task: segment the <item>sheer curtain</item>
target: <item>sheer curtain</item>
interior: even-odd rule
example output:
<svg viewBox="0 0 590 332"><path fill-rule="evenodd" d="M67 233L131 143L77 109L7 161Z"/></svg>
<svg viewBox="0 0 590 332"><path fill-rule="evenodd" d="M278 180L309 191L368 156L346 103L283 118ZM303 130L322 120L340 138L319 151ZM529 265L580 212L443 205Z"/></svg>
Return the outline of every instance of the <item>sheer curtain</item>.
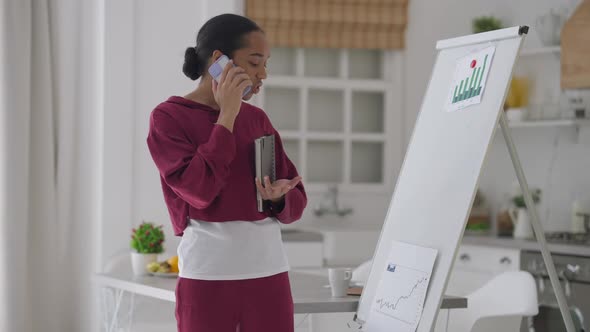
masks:
<svg viewBox="0 0 590 332"><path fill-rule="evenodd" d="M0 293L0 331L28 332L33 331L95 331L98 325L95 287L91 283L92 273L97 269L101 187L101 121L101 6L102 0L0 0L0 7Z"/></svg>

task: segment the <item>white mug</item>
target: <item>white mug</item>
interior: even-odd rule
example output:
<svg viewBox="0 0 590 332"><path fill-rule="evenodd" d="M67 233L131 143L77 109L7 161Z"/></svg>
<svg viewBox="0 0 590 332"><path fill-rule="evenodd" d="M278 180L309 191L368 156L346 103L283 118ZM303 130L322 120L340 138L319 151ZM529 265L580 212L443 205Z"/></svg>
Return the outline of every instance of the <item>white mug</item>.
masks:
<svg viewBox="0 0 590 332"><path fill-rule="evenodd" d="M346 297L352 275L351 269L345 268L329 268L329 280L333 297Z"/></svg>

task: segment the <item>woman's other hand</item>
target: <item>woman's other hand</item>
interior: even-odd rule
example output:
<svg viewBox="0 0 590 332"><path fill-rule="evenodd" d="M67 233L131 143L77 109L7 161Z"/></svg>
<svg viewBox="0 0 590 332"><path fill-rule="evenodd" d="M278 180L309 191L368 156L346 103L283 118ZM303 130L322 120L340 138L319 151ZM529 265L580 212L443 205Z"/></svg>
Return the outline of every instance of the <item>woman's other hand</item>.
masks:
<svg viewBox="0 0 590 332"><path fill-rule="evenodd" d="M255 181L257 188L261 195L264 200L269 200L275 203L280 202L285 194L294 188L301 181L302 177L298 176L290 180L288 179L280 179L275 181L271 184L269 177L265 175L264 180L264 186L259 178L256 178Z"/></svg>

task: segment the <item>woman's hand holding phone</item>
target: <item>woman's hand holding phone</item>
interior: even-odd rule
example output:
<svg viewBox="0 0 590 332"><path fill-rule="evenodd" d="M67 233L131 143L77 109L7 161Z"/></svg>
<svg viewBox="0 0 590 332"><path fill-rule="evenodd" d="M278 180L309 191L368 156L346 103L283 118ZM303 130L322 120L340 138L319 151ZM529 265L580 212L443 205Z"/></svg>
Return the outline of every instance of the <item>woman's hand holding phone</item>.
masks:
<svg viewBox="0 0 590 332"><path fill-rule="evenodd" d="M238 66L234 66L232 61L229 61L225 66L218 82L214 79L212 83L212 87L215 100L220 107L220 114L218 119L218 123L233 131L233 125L236 117L240 110L243 92L247 87L253 84L244 69Z"/></svg>

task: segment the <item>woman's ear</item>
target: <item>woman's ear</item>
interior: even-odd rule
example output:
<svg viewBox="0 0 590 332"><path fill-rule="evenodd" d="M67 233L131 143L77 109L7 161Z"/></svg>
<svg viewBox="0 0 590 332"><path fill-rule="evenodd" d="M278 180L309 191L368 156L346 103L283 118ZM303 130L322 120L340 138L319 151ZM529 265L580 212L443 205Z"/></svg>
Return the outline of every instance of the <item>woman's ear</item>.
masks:
<svg viewBox="0 0 590 332"><path fill-rule="evenodd" d="M219 50L214 50L211 56L208 61L207 65L207 69L210 66L222 56L224 54Z"/></svg>
<svg viewBox="0 0 590 332"><path fill-rule="evenodd" d="M212 62L215 62L220 56L221 58L221 54L222 55L224 54L219 50L214 50L212 56Z"/></svg>

